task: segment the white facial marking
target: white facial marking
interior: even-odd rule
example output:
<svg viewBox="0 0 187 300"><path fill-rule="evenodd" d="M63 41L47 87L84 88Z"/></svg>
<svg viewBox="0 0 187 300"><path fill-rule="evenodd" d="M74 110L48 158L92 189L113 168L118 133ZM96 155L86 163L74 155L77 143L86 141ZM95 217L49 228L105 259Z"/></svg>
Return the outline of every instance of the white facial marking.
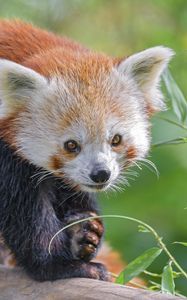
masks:
<svg viewBox="0 0 187 300"><path fill-rule="evenodd" d="M90 175L96 166L98 166L104 170L108 170L112 173L106 185L106 187L112 182L116 179L119 173L119 167L115 160L116 154L111 150L111 146L105 141L102 145L95 143L84 145L81 153L73 160L68 162L63 168L63 172L70 178L75 182L81 186L85 190L93 190L94 186L98 185L90 179ZM93 188L89 188L88 185L93 186Z"/></svg>

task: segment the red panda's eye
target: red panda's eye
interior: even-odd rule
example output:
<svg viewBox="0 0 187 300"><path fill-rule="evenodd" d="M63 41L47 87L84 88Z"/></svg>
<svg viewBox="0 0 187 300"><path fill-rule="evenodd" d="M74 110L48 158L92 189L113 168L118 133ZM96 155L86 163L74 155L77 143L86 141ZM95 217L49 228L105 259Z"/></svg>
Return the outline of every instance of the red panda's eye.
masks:
<svg viewBox="0 0 187 300"><path fill-rule="evenodd" d="M112 147L115 147L121 144L122 136L120 134L116 134L112 139L111 144Z"/></svg>
<svg viewBox="0 0 187 300"><path fill-rule="evenodd" d="M74 152L79 153L81 149L79 144L75 141L74 140L70 140L64 143L64 145L65 150L66 150L70 152Z"/></svg>

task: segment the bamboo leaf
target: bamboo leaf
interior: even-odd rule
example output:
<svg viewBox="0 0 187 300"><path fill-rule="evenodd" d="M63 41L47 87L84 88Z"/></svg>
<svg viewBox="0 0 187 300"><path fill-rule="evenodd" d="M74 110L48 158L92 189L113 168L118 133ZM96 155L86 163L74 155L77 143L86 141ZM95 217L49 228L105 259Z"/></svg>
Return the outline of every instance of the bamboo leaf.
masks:
<svg viewBox="0 0 187 300"><path fill-rule="evenodd" d="M187 242L174 242L174 244L180 244L186 247L187 247Z"/></svg>
<svg viewBox="0 0 187 300"><path fill-rule="evenodd" d="M130 263L127 266L124 270L120 273L115 282L121 284L125 284L138 275L151 265L152 262L159 256L162 251L162 249L155 247L145 251L145 252Z"/></svg>
<svg viewBox="0 0 187 300"><path fill-rule="evenodd" d="M187 102L182 92L178 86L168 69L163 74L163 79L166 89L168 95L171 101L172 106L173 110L177 117L180 122L184 123L187 117Z"/></svg>
<svg viewBox="0 0 187 300"><path fill-rule="evenodd" d="M183 274L180 272L173 271L173 278L176 279L174 278L178 278Z"/></svg>
<svg viewBox="0 0 187 300"><path fill-rule="evenodd" d="M162 293L171 294L175 294L175 285L173 276L173 272L171 264L171 262L166 266L165 266L163 271L161 283L161 289Z"/></svg>
<svg viewBox="0 0 187 300"><path fill-rule="evenodd" d="M116 277L115 283L123 285L125 280L124 277L124 271L122 271L117 278Z"/></svg>
<svg viewBox="0 0 187 300"><path fill-rule="evenodd" d="M187 126L183 124L177 122L173 120L160 116L157 117L157 118L171 124L181 128L185 130L187 130Z"/></svg>
<svg viewBox="0 0 187 300"><path fill-rule="evenodd" d="M150 230L144 226L142 225L138 225L138 230L139 232L150 233Z"/></svg>
<svg viewBox="0 0 187 300"><path fill-rule="evenodd" d="M168 145L174 145L187 143L187 137L180 137L178 138L166 141L162 141L151 145L153 146L151 147L156 147Z"/></svg>

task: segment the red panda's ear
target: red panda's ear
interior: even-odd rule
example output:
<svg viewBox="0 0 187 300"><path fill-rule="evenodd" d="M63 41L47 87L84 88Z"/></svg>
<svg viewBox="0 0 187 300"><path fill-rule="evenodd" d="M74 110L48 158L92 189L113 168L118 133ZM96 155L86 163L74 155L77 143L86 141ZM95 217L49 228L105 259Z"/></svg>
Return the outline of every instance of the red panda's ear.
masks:
<svg viewBox="0 0 187 300"><path fill-rule="evenodd" d="M147 103L147 106L152 112L166 109L163 101L163 97L161 92L159 86L161 75L164 70L167 66L170 60L174 54L173 50L162 46L157 46L143 51L130 56L119 63L117 67L118 71L123 74L126 78L132 79L132 84L136 84L137 86L143 94L145 99Z"/></svg>
<svg viewBox="0 0 187 300"><path fill-rule="evenodd" d="M47 80L42 76L36 72L30 69L16 63L4 59L0 59L0 118L6 117L18 110L26 104L31 98L35 98L36 94L39 94L43 90L44 90L47 85Z"/></svg>

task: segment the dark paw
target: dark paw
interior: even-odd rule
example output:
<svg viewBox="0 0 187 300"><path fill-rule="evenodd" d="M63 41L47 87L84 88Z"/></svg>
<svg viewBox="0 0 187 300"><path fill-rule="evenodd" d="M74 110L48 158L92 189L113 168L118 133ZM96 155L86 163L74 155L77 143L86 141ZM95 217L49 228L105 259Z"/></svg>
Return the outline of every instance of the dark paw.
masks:
<svg viewBox="0 0 187 300"><path fill-rule="evenodd" d="M87 221L77 224L73 226L68 229L68 233L71 240L71 251L74 259L78 259L86 261L90 260L96 255L98 246L99 246L101 239L104 230L103 225L100 219L95 219ZM97 214L89 212L86 212L82 213L78 213L71 215L67 218L67 223L71 223L85 218L97 216L95 215Z"/></svg>
<svg viewBox="0 0 187 300"><path fill-rule="evenodd" d="M88 270L86 270L88 274L87 278L88 277L94 279L106 281L112 281L111 277L109 273L104 265L99 263L90 263L86 265L85 266L84 268Z"/></svg>

